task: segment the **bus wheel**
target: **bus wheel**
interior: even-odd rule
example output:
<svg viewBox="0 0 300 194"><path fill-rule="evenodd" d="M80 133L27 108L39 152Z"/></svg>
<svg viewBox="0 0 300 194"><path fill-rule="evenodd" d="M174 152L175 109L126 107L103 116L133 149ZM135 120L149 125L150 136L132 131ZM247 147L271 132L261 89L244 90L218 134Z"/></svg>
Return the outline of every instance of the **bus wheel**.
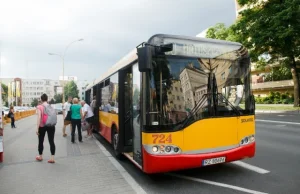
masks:
<svg viewBox="0 0 300 194"><path fill-rule="evenodd" d="M113 126L112 129L113 134L112 137L112 142L115 155L116 158L118 159L122 159L122 155L123 157L122 153L121 153L118 151L117 150L119 139L119 135L117 131L115 126Z"/></svg>

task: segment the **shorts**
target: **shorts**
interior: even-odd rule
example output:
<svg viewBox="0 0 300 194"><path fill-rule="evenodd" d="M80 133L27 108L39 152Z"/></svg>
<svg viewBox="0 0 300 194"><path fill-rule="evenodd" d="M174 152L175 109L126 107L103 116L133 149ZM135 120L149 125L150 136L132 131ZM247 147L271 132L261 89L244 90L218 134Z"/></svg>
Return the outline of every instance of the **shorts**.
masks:
<svg viewBox="0 0 300 194"><path fill-rule="evenodd" d="M94 116L91 117L87 118L86 117L86 121L90 124L93 124L94 122Z"/></svg>
<svg viewBox="0 0 300 194"><path fill-rule="evenodd" d="M71 122L71 121L64 120L64 125L66 126L72 123Z"/></svg>

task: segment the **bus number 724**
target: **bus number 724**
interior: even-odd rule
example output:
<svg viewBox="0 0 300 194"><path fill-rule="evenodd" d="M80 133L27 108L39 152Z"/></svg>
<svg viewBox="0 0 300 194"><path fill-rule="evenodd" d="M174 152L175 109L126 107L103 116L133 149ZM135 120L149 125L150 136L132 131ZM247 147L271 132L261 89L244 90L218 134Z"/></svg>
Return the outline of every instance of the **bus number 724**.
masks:
<svg viewBox="0 0 300 194"><path fill-rule="evenodd" d="M164 134L154 134L152 135L153 139L153 144L156 144L158 139L158 143L167 143L165 142L169 143L172 143L172 136L170 133L166 138L166 135Z"/></svg>

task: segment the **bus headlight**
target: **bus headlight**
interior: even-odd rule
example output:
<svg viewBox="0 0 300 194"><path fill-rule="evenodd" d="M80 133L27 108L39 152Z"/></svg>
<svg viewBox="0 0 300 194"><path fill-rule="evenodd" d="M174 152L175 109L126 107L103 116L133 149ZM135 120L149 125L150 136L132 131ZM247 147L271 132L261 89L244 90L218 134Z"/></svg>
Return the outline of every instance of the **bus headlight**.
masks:
<svg viewBox="0 0 300 194"><path fill-rule="evenodd" d="M170 147L172 146L166 146L165 150L166 152L170 152L172 148Z"/></svg>
<svg viewBox="0 0 300 194"><path fill-rule="evenodd" d="M175 147L174 150L175 153L179 152L179 148L177 147Z"/></svg>
<svg viewBox="0 0 300 194"><path fill-rule="evenodd" d="M164 155L177 154L181 153L181 149L177 146L173 145L167 145L161 144L163 145L143 145L146 151L151 154L158 155Z"/></svg>
<svg viewBox="0 0 300 194"><path fill-rule="evenodd" d="M158 152L158 147L157 146L153 146L152 149L153 152Z"/></svg>
<svg viewBox="0 0 300 194"><path fill-rule="evenodd" d="M253 143L255 140L255 136L253 135L249 135L251 136L247 136L243 138L240 142L240 145L243 145L241 146L246 145L250 143Z"/></svg>

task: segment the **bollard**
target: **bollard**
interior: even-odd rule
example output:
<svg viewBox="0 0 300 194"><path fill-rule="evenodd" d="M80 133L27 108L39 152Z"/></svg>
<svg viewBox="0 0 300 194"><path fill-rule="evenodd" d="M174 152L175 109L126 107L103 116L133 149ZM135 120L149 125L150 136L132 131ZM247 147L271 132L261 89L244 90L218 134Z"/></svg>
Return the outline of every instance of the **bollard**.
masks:
<svg viewBox="0 0 300 194"><path fill-rule="evenodd" d="M16 118L15 119L16 121L20 120L20 112L16 112Z"/></svg>
<svg viewBox="0 0 300 194"><path fill-rule="evenodd" d="M11 123L11 119L6 116L5 115L5 119L6 123Z"/></svg>

